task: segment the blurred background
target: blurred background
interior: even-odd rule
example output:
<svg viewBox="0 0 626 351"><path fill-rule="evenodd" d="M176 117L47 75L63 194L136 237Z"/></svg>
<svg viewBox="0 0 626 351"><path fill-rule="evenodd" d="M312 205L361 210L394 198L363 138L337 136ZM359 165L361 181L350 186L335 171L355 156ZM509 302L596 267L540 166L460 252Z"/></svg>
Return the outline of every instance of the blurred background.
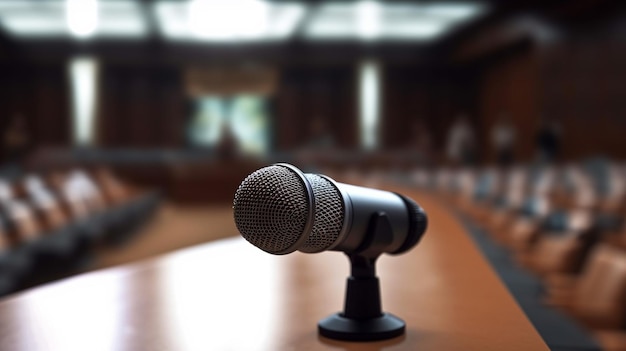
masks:
<svg viewBox="0 0 626 351"><path fill-rule="evenodd" d="M626 106L626 14L623 2L607 0L542 1L500 0L425 1L127 0L1 0L0 5L0 225L0 293L7 294L68 275L133 261L223 237L238 235L232 220L231 200L241 180L252 171L274 162L290 162L303 169L373 186L392 181L438 197L458 213L506 282L509 266L545 290L546 282L581 275L598 242L618 251L616 262L625 258L624 202ZM584 317L570 306L579 322L597 329L623 330L626 325L626 287L615 294L614 316ZM626 336L612 336L610 342L625 346ZM558 256L561 251L563 261L544 263L541 258ZM555 237L569 239L573 246L553 243ZM512 234L520 221L527 224L522 234ZM514 292L518 302L528 298ZM558 291L576 291L571 285ZM497 261L505 254L508 264Z"/></svg>
<svg viewBox="0 0 626 351"><path fill-rule="evenodd" d="M448 140L453 126L463 125L460 139L470 138L465 161L483 165L498 160L498 146L512 139L511 156L516 162L536 160L540 148L539 135L543 128L554 132L555 156L562 160L576 160L597 155L619 158L624 156L621 140L625 109L622 82L625 76L624 19L619 1L401 1L311 2L301 1L106 1L4 0L0 3L1 125L5 161L22 152L59 151L108 158L136 156L154 166L172 158L188 159L243 156L261 159L285 159L304 149L331 148L342 152L393 152L413 156L419 155L436 164L456 158ZM512 131L500 136L497 143L492 135L501 125Z"/></svg>

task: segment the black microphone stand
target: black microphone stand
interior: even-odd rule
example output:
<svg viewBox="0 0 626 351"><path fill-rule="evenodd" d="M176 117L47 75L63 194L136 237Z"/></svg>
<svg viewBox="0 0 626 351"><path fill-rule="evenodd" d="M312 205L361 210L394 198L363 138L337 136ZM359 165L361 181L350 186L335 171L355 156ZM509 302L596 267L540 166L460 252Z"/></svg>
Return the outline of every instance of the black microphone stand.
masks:
<svg viewBox="0 0 626 351"><path fill-rule="evenodd" d="M318 324L319 334L327 338L351 341L371 341L387 339L402 335L405 331L405 322L392 314L382 312L379 280L376 274L375 264L378 257L393 240L392 226L387 216L383 211L372 215L364 242L355 252L346 253L350 260L351 266L351 275L347 279L347 285L343 312L334 314L322 320Z"/></svg>

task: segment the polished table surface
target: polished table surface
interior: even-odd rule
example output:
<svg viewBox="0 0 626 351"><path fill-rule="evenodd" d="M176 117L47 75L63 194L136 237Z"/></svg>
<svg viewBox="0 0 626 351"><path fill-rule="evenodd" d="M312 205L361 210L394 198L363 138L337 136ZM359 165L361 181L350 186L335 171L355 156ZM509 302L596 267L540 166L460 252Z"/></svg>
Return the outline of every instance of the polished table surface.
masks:
<svg viewBox="0 0 626 351"><path fill-rule="evenodd" d="M394 257L383 254L378 263L384 310L398 316L408 322L405 336L381 342L357 343L334 341L317 336L317 321L341 309L349 267L347 258L340 252L275 256L263 252L239 238L227 239L202 245L147 261L79 276L44 286L4 299L0 304L0 350L90 350L318 350L482 350L548 350L546 345L477 249L457 219L430 194L408 193L418 201L429 214L430 226L421 243L409 253Z"/></svg>

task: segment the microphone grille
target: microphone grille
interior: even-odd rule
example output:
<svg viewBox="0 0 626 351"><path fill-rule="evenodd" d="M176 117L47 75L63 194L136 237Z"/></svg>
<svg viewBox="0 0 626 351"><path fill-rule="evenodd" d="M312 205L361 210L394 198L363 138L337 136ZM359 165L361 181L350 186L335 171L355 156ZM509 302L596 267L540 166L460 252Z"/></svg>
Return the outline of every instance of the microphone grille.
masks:
<svg viewBox="0 0 626 351"><path fill-rule="evenodd" d="M247 241L265 251L274 254L288 253L297 249L298 242L305 233L309 212L309 195L303 179L294 171L286 167L275 165L258 170L246 177L236 191L233 205L235 222L238 230Z"/></svg>
<svg viewBox="0 0 626 351"><path fill-rule="evenodd" d="M311 233L303 245L298 248L299 251L309 253L321 252L325 250L337 241L343 227L345 212L344 203L339 189L330 181L325 178L315 174L304 174L311 185L315 199L315 218L313 228Z"/></svg>

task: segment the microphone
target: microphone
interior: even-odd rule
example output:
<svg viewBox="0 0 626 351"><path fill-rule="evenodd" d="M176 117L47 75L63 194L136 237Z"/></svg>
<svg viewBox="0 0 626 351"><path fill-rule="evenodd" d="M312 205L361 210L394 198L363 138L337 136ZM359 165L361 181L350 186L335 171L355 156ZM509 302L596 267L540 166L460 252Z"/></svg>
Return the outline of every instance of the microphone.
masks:
<svg viewBox="0 0 626 351"><path fill-rule="evenodd" d="M354 254L375 251L374 257L381 253L398 254L408 251L418 243L427 228L427 216L421 207L413 200L400 194L336 182L327 176L302 172L291 164L279 163L257 170L244 179L236 192L233 206L235 223L242 236L253 245L269 253L279 255L291 253L297 250L306 253L315 253L330 250ZM386 230L376 230L382 225Z"/></svg>
<svg viewBox="0 0 626 351"><path fill-rule="evenodd" d="M326 176L317 174L305 174L292 165L280 163L257 170L244 179L236 192L233 206L235 223L242 236L255 246L271 254L287 254L297 250L307 253L315 253L330 250L344 252L350 260L351 274L347 281L343 312L334 314L318 322L318 333L326 338L354 341L367 341L389 339L405 333L405 322L396 316L382 312L379 280L376 275L375 262L382 253L399 254L407 251L418 243L427 228L427 216L420 206L410 198L395 193L339 183Z"/></svg>

